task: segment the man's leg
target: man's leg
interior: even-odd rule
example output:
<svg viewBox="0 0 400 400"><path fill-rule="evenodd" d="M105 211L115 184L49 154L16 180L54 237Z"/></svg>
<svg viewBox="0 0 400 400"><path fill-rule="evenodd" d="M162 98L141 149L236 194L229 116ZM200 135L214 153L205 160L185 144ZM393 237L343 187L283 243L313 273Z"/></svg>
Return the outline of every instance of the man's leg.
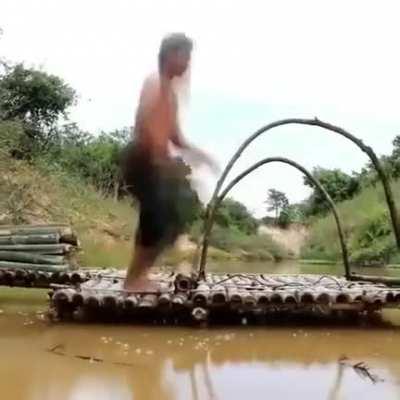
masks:
<svg viewBox="0 0 400 400"><path fill-rule="evenodd" d="M149 270L154 264L157 258L163 250L163 238L165 234L165 225L162 217L164 212L165 205L160 196L159 186L150 181L145 197L141 198L139 224L135 239L134 248L134 252L129 265L124 286L126 290L141 292L153 292L158 290L159 286L148 278Z"/></svg>
<svg viewBox="0 0 400 400"><path fill-rule="evenodd" d="M161 250L158 247L144 246L140 244L140 241L136 239L134 253L129 266L124 284L124 288L129 291L146 292L153 292L158 290L158 286L155 282L151 281L148 277L149 270L153 265Z"/></svg>

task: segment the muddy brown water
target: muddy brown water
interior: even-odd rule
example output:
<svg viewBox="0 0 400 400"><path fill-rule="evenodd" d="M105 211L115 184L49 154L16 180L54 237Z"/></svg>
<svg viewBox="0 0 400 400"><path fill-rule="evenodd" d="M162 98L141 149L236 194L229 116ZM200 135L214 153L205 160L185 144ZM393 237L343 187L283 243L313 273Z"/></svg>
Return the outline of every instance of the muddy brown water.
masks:
<svg viewBox="0 0 400 400"><path fill-rule="evenodd" d="M256 327L223 327L204 329L173 327L86 324L53 324L48 322L43 314L47 308L46 291L0 288L0 398L10 400L144 400L263 399L400 399L400 311L385 312L381 323L347 326L321 326L299 325ZM322 267L285 264L270 266L248 265L213 266L213 269L277 272L320 272ZM363 361L377 380L375 383L359 369L352 367ZM327 272L338 272L336 267L324 267ZM345 355L346 361L338 363Z"/></svg>

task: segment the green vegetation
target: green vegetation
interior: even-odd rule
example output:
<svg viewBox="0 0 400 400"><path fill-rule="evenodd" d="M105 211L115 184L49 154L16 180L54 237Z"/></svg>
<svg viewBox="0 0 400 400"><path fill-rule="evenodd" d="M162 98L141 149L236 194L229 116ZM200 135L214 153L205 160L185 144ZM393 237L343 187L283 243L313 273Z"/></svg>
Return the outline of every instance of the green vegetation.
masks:
<svg viewBox="0 0 400 400"><path fill-rule="evenodd" d="M379 185L375 187L371 186L367 187L353 199L342 202L339 206L339 212L344 225L350 252L351 261L356 264L367 264L376 263L380 264L397 263L399 259L399 255L396 250L394 238L392 234L390 222L383 193ZM306 259L321 259L333 261L340 261L341 256L336 228L333 217L329 216L313 217L310 227L310 236L301 256ZM400 198L400 183L396 182L394 187L395 198Z"/></svg>
<svg viewBox="0 0 400 400"><path fill-rule="evenodd" d="M351 176L338 169L330 170L318 167L313 169L313 175L322 185L336 204L352 198L360 191L361 186L361 182L358 176L354 174ZM320 191L315 189L311 181L306 176L304 179L304 184L314 189L312 195L307 199L306 206L306 215L316 215L329 211L329 206L326 200Z"/></svg>
<svg viewBox="0 0 400 400"><path fill-rule="evenodd" d="M348 175L339 170L330 171L318 168L314 170L314 174L321 182L338 205L339 211L344 227L350 254L350 259L353 264L364 265L378 265L397 264L400 258L391 229L391 223L383 191L375 170L369 162L359 174ZM326 205L315 189L312 195L305 202L304 207L309 218L310 230L310 237L301 255L307 259L319 259L339 261L341 257L335 224L331 216L327 216ZM392 182L394 193L394 199L400 199L400 181L396 181L400 175L400 135L393 139L393 149L390 155L382 156L380 160L387 175L392 178Z"/></svg>

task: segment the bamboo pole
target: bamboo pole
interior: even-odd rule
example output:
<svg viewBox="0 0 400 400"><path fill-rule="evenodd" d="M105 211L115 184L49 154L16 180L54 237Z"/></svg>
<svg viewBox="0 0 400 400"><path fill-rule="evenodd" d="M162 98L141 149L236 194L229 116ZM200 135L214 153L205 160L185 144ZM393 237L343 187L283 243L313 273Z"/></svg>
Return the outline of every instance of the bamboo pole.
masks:
<svg viewBox="0 0 400 400"><path fill-rule="evenodd" d="M6 261L26 263L37 264L47 264L62 265L66 263L65 257L61 256L54 256L35 254L23 252L11 251L0 251L0 261Z"/></svg>
<svg viewBox="0 0 400 400"><path fill-rule="evenodd" d="M29 245L46 244L59 244L60 240L60 236L57 232L52 234L48 234L26 235L20 235L0 236L0 245L8 245L25 244Z"/></svg>
<svg viewBox="0 0 400 400"><path fill-rule="evenodd" d="M30 225L0 225L0 236L25 235L33 235L37 234L42 235L59 233L62 236L67 236L74 235L72 228L66 225L36 225L38 226Z"/></svg>
<svg viewBox="0 0 400 400"><path fill-rule="evenodd" d="M348 258L348 252L343 229L336 206L328 193L317 179L306 169L299 164L289 159L281 157L272 157L263 159L244 171L232 180L218 197L216 195L207 207L206 220L204 224L203 245L200 262L199 274L199 279L204 279L205 273L205 268L209 242L211 231L214 223L216 212L219 206L231 189L245 177L255 170L264 165L275 162L287 164L301 171L313 184L321 193L327 201L335 219L342 255L346 278L350 279L350 266Z"/></svg>
<svg viewBox="0 0 400 400"><path fill-rule="evenodd" d="M350 276L350 280L355 281L367 282L378 283L382 283L389 286L399 286L400 288L400 278L388 277L381 276L363 275L353 274Z"/></svg>
<svg viewBox="0 0 400 400"><path fill-rule="evenodd" d="M73 246L69 244L17 244L13 245L0 245L0 251L25 251L31 253L36 253L48 255L62 255L71 253L73 249Z"/></svg>
<svg viewBox="0 0 400 400"><path fill-rule="evenodd" d="M16 262L0 261L0 268L7 269L13 269L38 270L50 272L57 272L66 271L70 268L69 267L68 265L54 265L36 264Z"/></svg>

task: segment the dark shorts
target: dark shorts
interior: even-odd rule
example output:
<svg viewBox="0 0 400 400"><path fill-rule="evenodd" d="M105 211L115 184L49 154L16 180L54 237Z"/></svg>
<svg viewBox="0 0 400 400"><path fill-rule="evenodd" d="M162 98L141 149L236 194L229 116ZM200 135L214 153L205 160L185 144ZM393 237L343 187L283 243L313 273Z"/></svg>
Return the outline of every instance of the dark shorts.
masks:
<svg viewBox="0 0 400 400"><path fill-rule="evenodd" d="M176 239L185 229L186 219L183 211L185 199L190 186L182 173L182 168L176 160L170 160L161 166L153 164L145 152L139 150L132 142L125 150L122 161L123 178L128 192L137 199L140 205L140 213L136 239L141 245L154 247L158 246L163 247L174 243Z"/></svg>

